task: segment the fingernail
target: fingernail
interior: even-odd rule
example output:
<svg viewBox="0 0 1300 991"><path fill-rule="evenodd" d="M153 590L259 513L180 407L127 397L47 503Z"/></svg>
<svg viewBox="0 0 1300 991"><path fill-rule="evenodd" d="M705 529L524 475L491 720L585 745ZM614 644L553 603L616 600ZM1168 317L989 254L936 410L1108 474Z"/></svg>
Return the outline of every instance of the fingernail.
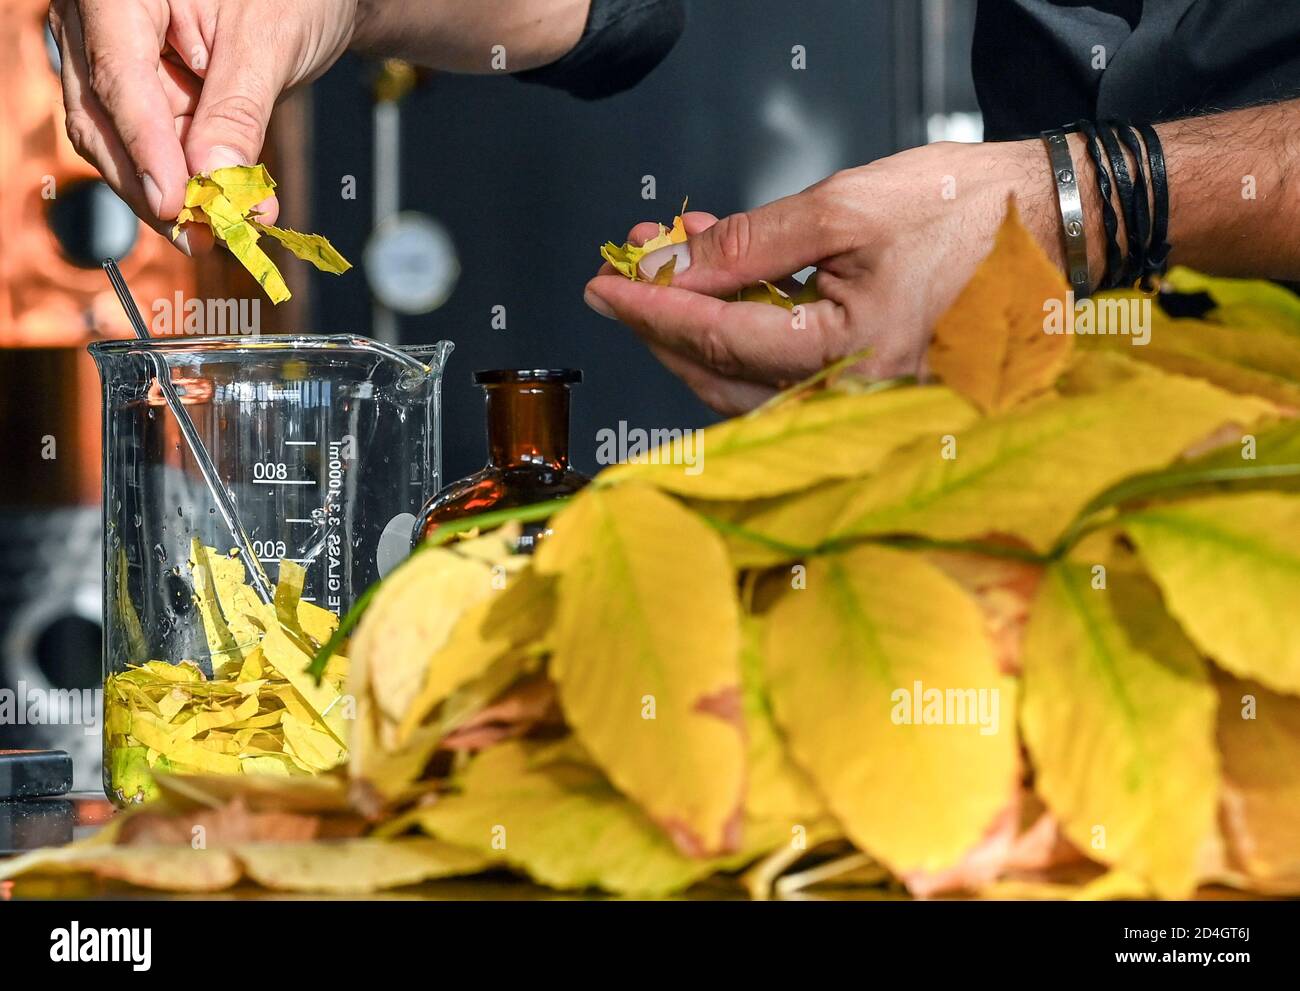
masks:
<svg viewBox="0 0 1300 991"><path fill-rule="evenodd" d="M683 243L666 246L655 250L646 255L640 260L638 268L642 277L648 280L653 280L661 268L668 262L669 258L676 258L676 263L672 273L676 276L684 272L689 268L691 262L689 244Z"/></svg>
<svg viewBox="0 0 1300 991"><path fill-rule="evenodd" d="M210 149L207 158L207 167L205 171L209 173L218 169L237 166L242 166L248 164L245 160L243 155L227 146L218 145Z"/></svg>
<svg viewBox="0 0 1300 991"><path fill-rule="evenodd" d="M173 244L183 253L188 256L192 256L192 252L189 243L189 230L183 227L178 236L174 239Z"/></svg>
<svg viewBox="0 0 1300 991"><path fill-rule="evenodd" d="M590 308L602 316L611 319L617 319L613 310L605 300L591 291L587 289L584 293L584 300Z"/></svg>
<svg viewBox="0 0 1300 991"><path fill-rule="evenodd" d="M161 217L162 191L154 179L148 173L144 173L141 178L146 200L151 210L155 216Z"/></svg>

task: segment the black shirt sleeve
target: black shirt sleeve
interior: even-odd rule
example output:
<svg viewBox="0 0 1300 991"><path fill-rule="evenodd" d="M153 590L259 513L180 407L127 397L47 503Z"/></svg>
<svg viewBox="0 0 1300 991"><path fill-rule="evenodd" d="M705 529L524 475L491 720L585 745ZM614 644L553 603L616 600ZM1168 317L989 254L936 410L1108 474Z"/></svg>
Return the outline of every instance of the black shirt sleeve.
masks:
<svg viewBox="0 0 1300 991"><path fill-rule="evenodd" d="M1047 128L1063 126L1081 117L1157 121L1300 97L1300 2L1289 0L979 0L972 63L987 139L998 140L1032 136Z"/></svg>
<svg viewBox="0 0 1300 991"><path fill-rule="evenodd" d="M552 64L518 73L515 78L564 90L583 99L597 99L629 89L638 83L666 57L685 27L684 0L591 0L588 20L581 38L571 51Z"/></svg>

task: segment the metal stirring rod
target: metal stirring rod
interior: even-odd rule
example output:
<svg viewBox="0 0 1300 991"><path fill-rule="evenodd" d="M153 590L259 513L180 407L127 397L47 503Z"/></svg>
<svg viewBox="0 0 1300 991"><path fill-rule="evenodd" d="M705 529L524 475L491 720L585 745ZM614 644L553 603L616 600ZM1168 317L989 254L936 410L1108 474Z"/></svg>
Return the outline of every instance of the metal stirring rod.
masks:
<svg viewBox="0 0 1300 991"><path fill-rule="evenodd" d="M203 442L173 385L165 358L156 352L150 352L159 386L200 470L206 484L245 564L255 591L263 603L273 603L272 586L241 522L232 496L220 478ZM114 259L108 258L101 263L137 337L145 342L152 339L142 316Z"/></svg>

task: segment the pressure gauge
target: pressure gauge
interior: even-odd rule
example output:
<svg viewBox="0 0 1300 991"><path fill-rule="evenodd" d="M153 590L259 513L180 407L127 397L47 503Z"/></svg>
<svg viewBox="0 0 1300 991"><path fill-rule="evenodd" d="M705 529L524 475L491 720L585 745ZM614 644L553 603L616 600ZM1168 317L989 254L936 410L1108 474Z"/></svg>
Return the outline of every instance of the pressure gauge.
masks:
<svg viewBox="0 0 1300 991"><path fill-rule="evenodd" d="M364 252L364 266L371 290L380 304L398 313L408 315L427 313L439 307L451 294L461 271L453 240L445 227L426 215L404 211L382 221L372 234Z"/></svg>

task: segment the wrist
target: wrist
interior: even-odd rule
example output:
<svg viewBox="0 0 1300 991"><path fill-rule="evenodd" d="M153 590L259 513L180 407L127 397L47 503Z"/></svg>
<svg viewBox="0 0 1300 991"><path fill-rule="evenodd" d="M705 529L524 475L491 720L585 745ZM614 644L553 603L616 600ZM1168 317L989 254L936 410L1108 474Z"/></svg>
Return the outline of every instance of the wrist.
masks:
<svg viewBox="0 0 1300 991"><path fill-rule="evenodd" d="M1013 156L1016 167L1009 173L1021 177L1021 188L1016 191L1022 221L1035 237L1050 259L1068 280L1066 244L1057 183L1045 143L1041 138L1007 143L1014 148ZM1066 137L1081 202L1086 245L1089 285L1095 291L1101 283L1106 263L1106 235L1102 221L1101 199L1094 166L1088 153L1086 139L1082 134L1070 133Z"/></svg>

